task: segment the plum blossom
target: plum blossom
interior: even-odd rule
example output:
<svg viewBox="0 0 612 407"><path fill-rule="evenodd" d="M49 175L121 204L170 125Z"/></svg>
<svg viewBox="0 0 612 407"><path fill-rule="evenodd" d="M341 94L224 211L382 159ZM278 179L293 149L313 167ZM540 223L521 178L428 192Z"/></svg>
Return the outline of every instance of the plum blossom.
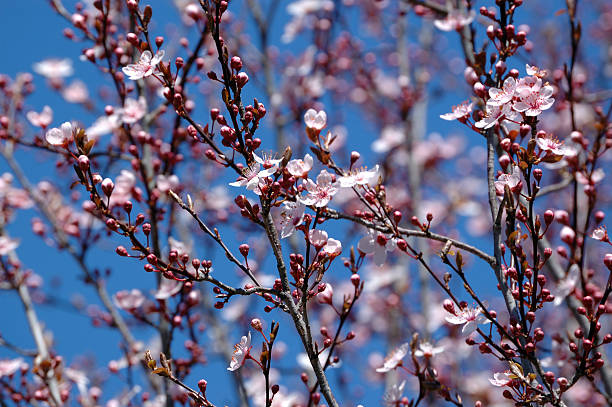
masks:
<svg viewBox="0 0 612 407"><path fill-rule="evenodd" d="M296 159L289 161L286 167L288 171L292 176L300 178L306 178L308 173L313 167L313 160L312 155L306 154L303 160L301 159Z"/></svg>
<svg viewBox="0 0 612 407"><path fill-rule="evenodd" d="M490 383L495 386L500 387L506 386L507 385L511 382L513 378L510 372L498 372L494 374L493 379L489 378Z"/></svg>
<svg viewBox="0 0 612 407"><path fill-rule="evenodd" d="M166 278L161 278L159 288L155 294L155 298L158 300L165 300L179 293L183 287L183 282L175 280Z"/></svg>
<svg viewBox="0 0 612 407"><path fill-rule="evenodd" d="M324 111L317 111L313 109L308 109L304 116L304 121L307 128L309 128L320 131L325 127L327 119L326 112Z"/></svg>
<svg viewBox="0 0 612 407"><path fill-rule="evenodd" d="M589 174L584 173L588 171L578 171L575 173L576 177L576 181L584 185L592 185L596 184L600 182L604 179L605 175L605 171L601 168L597 168ZM564 145L564 151L566 152L565 156L569 155L567 153L568 147Z"/></svg>
<svg viewBox="0 0 612 407"><path fill-rule="evenodd" d="M320 304L332 304L334 290L332 285L328 283L325 284L325 289L317 294L317 299Z"/></svg>
<svg viewBox="0 0 612 407"><path fill-rule="evenodd" d="M489 95L490 97L487 101L487 105L494 106L501 106L506 104L512 100L516 90L517 85L516 80L512 77L508 77L504 82L501 89L495 88L489 88Z"/></svg>
<svg viewBox="0 0 612 407"><path fill-rule="evenodd" d="M377 372L381 373L385 373L395 369L396 368L401 365L403 358L407 355L409 348L409 343L404 343L389 353L385 359L382 367L376 369Z"/></svg>
<svg viewBox="0 0 612 407"><path fill-rule="evenodd" d="M45 138L47 142L51 145L56 146L63 146L72 140L72 134L73 130L72 126L70 122L65 122L58 128L53 128L47 131Z"/></svg>
<svg viewBox="0 0 612 407"><path fill-rule="evenodd" d="M414 354L417 357L421 357L430 358L435 355L443 352L445 347L441 346L435 347L429 342L421 342L419 345L419 349L416 350Z"/></svg>
<svg viewBox="0 0 612 407"><path fill-rule="evenodd" d="M322 170L317 177L316 183L309 179L304 179L303 184L307 192L305 197L300 198L300 201L305 205L313 205L316 207L323 207L327 205L338 190L331 174L325 170Z"/></svg>
<svg viewBox="0 0 612 407"><path fill-rule="evenodd" d="M237 181L228 184L231 186L238 187L245 187L249 190L254 192L258 195L261 195L261 191L259 187L261 180L260 174L265 176L262 178L267 178L268 171L266 170L260 171L260 165L257 161L249 167L243 170L243 174L239 177Z"/></svg>
<svg viewBox="0 0 612 407"><path fill-rule="evenodd" d="M514 109L519 112L524 112L526 116L537 116L541 114L543 110L549 109L554 103L555 99L551 97L554 91L551 85L547 85L536 91L532 91L526 90L519 93L520 100L514 103Z"/></svg>
<svg viewBox="0 0 612 407"><path fill-rule="evenodd" d="M43 109L41 113L39 113L32 111L27 112L26 116L32 125L43 128L43 129L47 128L52 121L53 117L53 112L51 108L46 105Z"/></svg>
<svg viewBox="0 0 612 407"><path fill-rule="evenodd" d="M402 381L402 383L393 385L387 390L383 396L383 401L386 406L393 407L397 406L403 396L404 386L405 388L406 381Z"/></svg>
<svg viewBox="0 0 612 407"><path fill-rule="evenodd" d="M387 252L391 252L395 250L396 246L396 239L389 235L384 234L370 228L367 235L360 239L358 243L358 250L363 253L367 254L374 253L374 263L379 267L383 265L386 260Z"/></svg>
<svg viewBox="0 0 612 407"><path fill-rule="evenodd" d="M244 363L246 359L249 355L251 347L251 335L249 330L248 336L243 336L238 344L234 345L234 351L231 359L230 364L227 370L231 371L235 371L239 369Z"/></svg>
<svg viewBox="0 0 612 407"><path fill-rule="evenodd" d="M487 129L492 127L502 120L519 121L522 119L521 115L513 110L509 104L505 104L501 106L495 106L487 103L486 107L486 111L484 117L479 121L474 124L478 128Z"/></svg>
<svg viewBox="0 0 612 407"><path fill-rule="evenodd" d="M156 73L156 67L162 60L166 51L160 50L159 49L153 57L152 53L146 49L141 55L138 63L134 64L130 64L122 68L123 73L128 76L129 80L136 80L144 78L152 75Z"/></svg>
<svg viewBox="0 0 612 407"><path fill-rule="evenodd" d="M322 248L327 242L328 240L328 236L327 232L324 231L319 229L311 229L308 234L309 242L313 245L318 248Z"/></svg>
<svg viewBox="0 0 612 407"><path fill-rule="evenodd" d="M145 301L145 297L140 290L136 289L132 289L131 291L125 290L120 291L116 293L113 297L114 302L117 307L122 309L128 311L134 310L141 307Z"/></svg>
<svg viewBox="0 0 612 407"><path fill-rule="evenodd" d="M4 256L15 250L19 245L19 241L14 239L12 239L6 236L0 236L0 256Z"/></svg>
<svg viewBox="0 0 612 407"><path fill-rule="evenodd" d="M521 179L521 174L520 170L518 166L514 166L511 174L506 174L504 173L500 174L494 184L495 186L497 196L503 196L505 187L507 184L512 192L518 192L516 188L520 185Z"/></svg>
<svg viewBox="0 0 612 407"><path fill-rule="evenodd" d="M459 311L453 311L456 313L445 316L445 320L449 323L455 325L463 325L462 333L466 334L470 334L476 330L479 324L487 324L491 322L482 314L482 309L478 307L471 308L467 306Z"/></svg>
<svg viewBox="0 0 612 407"><path fill-rule="evenodd" d="M296 226L300 225L303 220L305 209L305 205L301 202L295 202L285 201L281 207L276 207L272 208L272 214L276 228L280 233L281 238L285 238L291 236L295 230Z"/></svg>
<svg viewBox="0 0 612 407"><path fill-rule="evenodd" d="M606 229L603 225L593 231L591 237L596 240L603 241L605 242L609 240L608 234Z"/></svg>
<svg viewBox="0 0 612 407"><path fill-rule="evenodd" d="M374 169L368 170L363 169L354 171L345 176L339 177L338 182L339 186L343 188L350 188L356 185L367 185L374 186L378 182L379 174L379 167L377 164Z"/></svg>
<svg viewBox="0 0 612 407"><path fill-rule="evenodd" d="M257 154L253 153L253 157L255 161L261 165L264 169L258 175L259 178L266 178L276 173L278 169L278 166L282 159L273 159L269 156L265 155L263 157L259 157Z"/></svg>
<svg viewBox="0 0 612 407"><path fill-rule="evenodd" d="M403 131L399 127L391 126L387 126L382 129L380 137L372 143L371 147L374 152L379 153L385 153L402 144L405 140L405 135Z"/></svg>
<svg viewBox="0 0 612 407"><path fill-rule="evenodd" d="M452 112L440 115L441 119L450 121L455 120L464 121L468 119L472 111L473 103L469 103L465 101L460 104L452 107Z"/></svg>
<svg viewBox="0 0 612 407"><path fill-rule="evenodd" d="M147 105L145 97L141 97L136 100L132 98L126 98L123 108L117 109L116 114L120 117L120 121L127 124L133 124L137 122L144 117L147 112Z"/></svg>
<svg viewBox="0 0 612 407"><path fill-rule="evenodd" d="M74 80L66 87L62 91L62 95L65 100L71 103L86 103L89 99L89 93L87 88L84 82L80 80Z"/></svg>
<svg viewBox="0 0 612 407"><path fill-rule="evenodd" d="M17 358L15 359L8 359L0 360L0 377L9 376L13 375L16 372L25 364L22 358Z"/></svg>
<svg viewBox="0 0 612 407"><path fill-rule="evenodd" d="M438 19L434 21L434 26L442 31L447 31L460 30L465 26L471 24L475 17L475 11L471 9L468 14L456 9L451 9L448 13L444 19Z"/></svg>
<svg viewBox="0 0 612 407"><path fill-rule="evenodd" d="M326 243L322 250L326 254L331 257L335 257L341 254L342 250L342 246L340 241L332 238L329 238Z"/></svg>
<svg viewBox="0 0 612 407"><path fill-rule="evenodd" d="M580 279L580 270L579 265L573 264L570 268L566 276L562 279L557 282L556 286L551 287L551 294L555 296L553 303L554 306L558 306L562 304L565 299L573 292L577 285Z"/></svg>
<svg viewBox="0 0 612 407"><path fill-rule="evenodd" d="M111 133L115 130L121 126L121 122L120 117L116 114L109 115L104 115L95 120L91 126L86 129L86 133L89 138L95 139L103 135Z"/></svg>
<svg viewBox="0 0 612 407"><path fill-rule="evenodd" d="M65 59L47 59L40 62L33 64L33 71L51 80L64 78L72 75L73 73L72 61L67 58Z"/></svg>
<svg viewBox="0 0 612 407"><path fill-rule="evenodd" d="M159 174L156 178L156 182L157 188L160 192L165 193L171 190L174 191L178 188L180 184L180 180L176 174L167 175Z"/></svg>

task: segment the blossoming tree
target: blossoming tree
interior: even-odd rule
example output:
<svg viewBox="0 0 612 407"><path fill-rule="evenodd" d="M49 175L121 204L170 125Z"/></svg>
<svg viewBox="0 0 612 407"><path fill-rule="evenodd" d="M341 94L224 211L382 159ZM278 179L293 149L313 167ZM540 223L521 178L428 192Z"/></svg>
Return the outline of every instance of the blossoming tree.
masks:
<svg viewBox="0 0 612 407"><path fill-rule="evenodd" d="M499 0L492 2L417 0L175 1L174 8L131 0L92 0L70 5L50 0L51 10L64 19L65 40L81 44L80 64L96 68L96 80L66 82L75 72L73 58L36 61L31 73L0 77L0 149L6 171L0 179L0 286L23 305L9 310L13 319L26 320L35 350L29 349L10 326L1 327L0 394L3 405L291 406L416 405L604 406L612 404L612 371L609 365L612 253L605 219L612 195L605 176L612 158L610 34L612 8L608 2L569 0L562 6L543 1ZM47 281L60 268L64 279L81 282L84 295L67 306L92 322L91 333L110 328L122 354L101 351L95 360L57 351L70 326L52 333L39 312L62 304ZM39 76L67 102L80 106L74 117L40 100L34 86ZM46 260L43 269L29 269L33 256L22 247L25 241L53 248L62 261ZM162 36L164 24L173 24L172 35ZM99 97L88 96L99 79ZM32 155L42 158L36 167L28 163ZM466 100L448 109L454 98ZM225 369L212 362L220 356Z"/></svg>

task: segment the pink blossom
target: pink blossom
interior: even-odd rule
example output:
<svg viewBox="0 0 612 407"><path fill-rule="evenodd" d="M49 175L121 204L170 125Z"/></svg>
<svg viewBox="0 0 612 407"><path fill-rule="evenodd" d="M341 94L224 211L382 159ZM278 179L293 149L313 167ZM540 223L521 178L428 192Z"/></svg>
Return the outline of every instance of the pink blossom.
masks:
<svg viewBox="0 0 612 407"><path fill-rule="evenodd" d="M272 215L276 228L280 233L281 238L286 238L293 234L296 227L302 223L305 209L305 205L299 201L295 202L285 201L281 207L276 207L272 208Z"/></svg>
<svg viewBox="0 0 612 407"><path fill-rule="evenodd" d="M511 106L509 104L505 104L501 106L495 106L488 103L487 102L485 115L483 119L475 123L476 128L480 128L487 129L492 127L502 120L506 119L517 122L523 120L520 114L512 110Z"/></svg>
<svg viewBox="0 0 612 407"><path fill-rule="evenodd" d="M551 287L551 294L553 294L555 298L554 297L553 305L557 306L561 305L566 298L573 292L577 285L580 279L580 269L577 264L573 264L570 268L566 276L562 279L557 282L556 286Z"/></svg>
<svg viewBox="0 0 612 407"><path fill-rule="evenodd" d="M48 106L44 106L42 112L38 113L34 111L27 112L26 116L32 125L43 128L43 129L47 128L52 121L53 117L53 113L52 109Z"/></svg>
<svg viewBox="0 0 612 407"><path fill-rule="evenodd" d="M147 105L145 97L141 97L137 100L132 98L126 98L123 108L117 109L116 113L120 118L123 123L129 124L133 124L137 122L144 117L147 112Z"/></svg>
<svg viewBox="0 0 612 407"><path fill-rule="evenodd" d="M234 345L234 351L231 359L230 364L227 370L231 371L235 371L239 369L244 363L246 359L249 355L251 347L251 335L249 331L247 336L243 336L238 344Z"/></svg>
<svg viewBox="0 0 612 407"><path fill-rule="evenodd" d="M319 248L323 247L326 243L328 239L328 235L325 231L318 229L311 229L308 233L309 242L316 247Z"/></svg>
<svg viewBox="0 0 612 407"><path fill-rule="evenodd" d="M594 230L591 237L596 240L603 241L608 241L608 236L606 228L602 226Z"/></svg>
<svg viewBox="0 0 612 407"><path fill-rule="evenodd" d="M521 174L520 170L517 166L513 166L512 173L510 174L500 174L495 184L496 193L499 197L504 195L505 186L508 185L508 186L512 192L519 192L516 188L520 185L521 179Z"/></svg>
<svg viewBox="0 0 612 407"><path fill-rule="evenodd" d="M286 167L289 173L293 176L299 178L306 178L308 173L313 167L313 160L312 155L306 154L303 160L301 159L296 159L289 161Z"/></svg>
<svg viewBox="0 0 612 407"><path fill-rule="evenodd" d="M141 55L138 63L128 65L122 68L123 73L127 75L129 79L136 80L150 76L157 72L156 67L162 60L164 56L165 52L162 50L158 50L154 56L152 54L149 50L145 50Z"/></svg>
<svg viewBox="0 0 612 407"><path fill-rule="evenodd" d="M176 280L165 278L161 278L159 288L155 294L155 298L158 300L165 300L172 297L180 292L183 286L182 282Z"/></svg>
<svg viewBox="0 0 612 407"><path fill-rule="evenodd" d="M239 177L237 181L228 184L231 186L238 187L245 187L249 190L254 191L257 195L261 195L261 191L259 187L261 181L260 174L266 174L268 173L260 170L260 165L257 161L250 166L242 170L243 174Z"/></svg>
<svg viewBox="0 0 612 407"><path fill-rule="evenodd" d="M332 285L328 283L325 284L325 289L317 295L317 299L320 304L332 304L334 290Z"/></svg>
<svg viewBox="0 0 612 407"><path fill-rule="evenodd" d="M536 91L530 91L526 90L519 93L519 101L514 103L514 109L519 112L524 112L526 116L537 116L542 113L542 111L549 109L554 103L555 99L551 97L554 91L551 85L547 85Z"/></svg>
<svg viewBox="0 0 612 407"><path fill-rule="evenodd" d="M72 126L70 122L64 122L60 128L53 128L47 131L45 138L47 142L51 145L56 146L63 146L72 140L73 136L72 135L73 130Z"/></svg>
<svg viewBox="0 0 612 407"><path fill-rule="evenodd" d="M405 140L405 134L403 130L398 127L392 126L385 126L382 130L380 138L374 141L371 146L372 150L377 153L385 153L402 144Z"/></svg>
<svg viewBox="0 0 612 407"><path fill-rule="evenodd" d="M157 189L161 192L165 193L171 190L174 191L179 187L180 183L178 176L174 174L169 175L159 174L156 178Z"/></svg>
<svg viewBox="0 0 612 407"><path fill-rule="evenodd" d="M473 103L469 103L466 101L458 105L452 107L452 112L440 115L440 118L448 121L457 120L464 121L468 119L472 111Z"/></svg>
<svg viewBox="0 0 612 407"><path fill-rule="evenodd" d="M479 324L487 324L491 322L482 314L482 309L478 307L471 308L466 306L466 307L458 311L453 314L448 311L450 315L446 315L445 319L448 323L456 325L463 325L462 333L469 335L476 330Z"/></svg>
<svg viewBox="0 0 612 407"><path fill-rule="evenodd" d="M258 175L259 178L266 178L276 173L278 169L278 166L282 159L274 159L268 155L264 155L260 158L257 154L253 153L253 157L255 161L261 165L264 169Z"/></svg>
<svg viewBox="0 0 612 407"><path fill-rule="evenodd" d="M448 13L444 19L438 19L434 21L434 26L442 31L446 31L461 30L465 26L471 24L475 17L475 10L470 10L469 14L465 14L465 13L459 10L455 9L451 9Z"/></svg>
<svg viewBox="0 0 612 407"><path fill-rule="evenodd" d="M40 62L33 64L33 71L51 80L64 78L69 76L73 74L72 61L67 58L65 59L47 59Z"/></svg>
<svg viewBox="0 0 612 407"><path fill-rule="evenodd" d="M113 297L114 302L117 307L127 311L131 311L141 307L145 300L145 298L141 291L137 289L132 289L131 291L125 290L120 291L116 293Z"/></svg>
<svg viewBox="0 0 612 407"><path fill-rule="evenodd" d="M308 109L304 116L304 120L306 127L320 131L325 127L327 119L326 112L324 111L317 111L313 109Z"/></svg>
<svg viewBox="0 0 612 407"><path fill-rule="evenodd" d="M385 373L395 369L396 368L401 365L403 358L407 355L409 348L409 343L404 343L389 353L385 359L382 367L376 369L377 372L381 373Z"/></svg>
<svg viewBox="0 0 612 407"><path fill-rule="evenodd" d="M498 387L502 387L508 385L512 380L511 374L508 372L497 372L499 373L495 373L492 379L490 378L489 380L491 384Z"/></svg>
<svg viewBox="0 0 612 407"><path fill-rule="evenodd" d="M386 260L387 252L391 252L395 250L396 246L396 239L390 236L371 229L369 229L367 235L360 239L358 243L358 250L363 253L367 254L374 253L374 263L379 267L383 265Z"/></svg>
<svg viewBox="0 0 612 407"><path fill-rule="evenodd" d="M19 245L19 241L14 239L12 239L6 236L0 236L0 256L4 256L7 255L16 249Z"/></svg>
<svg viewBox="0 0 612 407"><path fill-rule="evenodd" d="M326 243L322 250L329 256L331 257L335 257L341 254L342 250L342 245L340 241L332 238L329 238Z"/></svg>
<svg viewBox="0 0 612 407"><path fill-rule="evenodd" d="M386 406L393 407L398 406L403 396L404 386L405 388L406 381L401 381L403 382L399 384L394 384L387 390L383 396L383 401Z"/></svg>
<svg viewBox="0 0 612 407"><path fill-rule="evenodd" d="M421 342L419 345L419 349L416 350L414 354L417 357L421 357L430 358L435 355L443 352L445 347L441 346L435 347L429 342Z"/></svg>
<svg viewBox="0 0 612 407"><path fill-rule="evenodd" d="M576 181L584 185L593 185L598 183L602 181L605 176L605 171L601 168L597 168L589 174L585 174L582 170L575 173L576 177ZM567 146L564 146L565 155L567 156Z"/></svg>
<svg viewBox="0 0 612 407"><path fill-rule="evenodd" d="M509 102L513 99L517 85L516 80L512 77L508 77L504 82L501 89L495 88L489 88L489 95L490 97L487 101L487 106L501 106Z"/></svg>
<svg viewBox="0 0 612 407"><path fill-rule="evenodd" d="M62 90L62 95L67 102L74 103L86 103L89 99L89 93L87 88L84 82L80 80L74 80L67 87Z"/></svg>
<svg viewBox="0 0 612 407"><path fill-rule="evenodd" d="M0 360L0 377L11 376L20 369L24 365L28 366L24 362L22 358L18 358L14 359L6 359Z"/></svg>
<svg viewBox="0 0 612 407"><path fill-rule="evenodd" d="M315 183L310 179L304 179L303 184L307 192L305 197L300 198L300 201L305 205L313 205L317 207L325 207L336 193L338 189L332 181L332 175L323 169L317 177L317 182Z"/></svg>
<svg viewBox="0 0 612 407"><path fill-rule="evenodd" d="M353 171L347 175L338 178L338 183L340 187L345 188L349 188L353 187L357 185L367 185L374 186L378 182L379 176L379 167L377 164L374 169L368 170L364 169Z"/></svg>

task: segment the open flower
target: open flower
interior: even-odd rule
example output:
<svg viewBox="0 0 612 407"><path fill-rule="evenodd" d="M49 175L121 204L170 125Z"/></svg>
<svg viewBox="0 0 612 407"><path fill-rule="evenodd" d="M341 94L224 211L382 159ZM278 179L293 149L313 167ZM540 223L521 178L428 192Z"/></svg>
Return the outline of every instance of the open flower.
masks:
<svg viewBox="0 0 612 407"><path fill-rule="evenodd" d="M303 184L308 194L299 200L306 205L313 205L316 207L323 207L327 205L338 190L333 182L332 174L323 169L317 177L316 183L309 179L304 180Z"/></svg>
<svg viewBox="0 0 612 407"><path fill-rule="evenodd" d="M235 371L241 367L250 353L251 345L251 335L249 330L248 336L243 336L238 344L234 345L234 351L231 359L230 364L227 370L231 371Z"/></svg>
<svg viewBox="0 0 612 407"><path fill-rule="evenodd" d="M435 355L443 352L444 351L444 347L440 346L439 347L435 347L429 342L421 342L419 345L419 349L416 350L414 354L417 357L421 357L430 358Z"/></svg>
<svg viewBox="0 0 612 407"><path fill-rule="evenodd" d="M326 243L322 250L325 253L332 258L337 256L341 254L342 250L342 246L340 241L332 238L329 238Z"/></svg>
<svg viewBox="0 0 612 407"><path fill-rule="evenodd" d="M0 360L0 377L9 376L13 375L18 370L25 364L22 358L17 358L15 359L10 359Z"/></svg>
<svg viewBox="0 0 612 407"><path fill-rule="evenodd" d="M0 256L4 256L15 250L19 245L19 241L18 240L12 239L6 236L0 236Z"/></svg>
<svg viewBox="0 0 612 407"><path fill-rule="evenodd" d="M554 296L553 306L557 306L561 305L566 298L574 291L578 284L580 279L580 269L577 264L573 264L570 268L566 276L562 279L557 282L556 286L551 287L551 292Z"/></svg>
<svg viewBox="0 0 612 407"><path fill-rule="evenodd" d="M448 13L445 18L436 20L434 22L435 27L442 31L446 31L461 30L465 26L471 24L475 17L475 11L470 9L469 15L461 11L456 9L451 9Z"/></svg>
<svg viewBox="0 0 612 407"><path fill-rule="evenodd" d="M512 192L517 192L518 187L521 181L520 170L518 166L514 166L511 174L500 174L498 178L494 183L497 196L503 196L505 187L507 184Z"/></svg>
<svg viewBox="0 0 612 407"><path fill-rule="evenodd" d="M593 231L591 237L596 240L603 241L605 242L609 240L608 234L606 229L603 225Z"/></svg>
<svg viewBox="0 0 612 407"><path fill-rule="evenodd" d="M514 110L520 112L524 112L526 116L538 116L545 110L549 109L553 104L555 100L552 96L554 90L549 84L534 92L527 90L519 93L520 100L513 104Z"/></svg>
<svg viewBox="0 0 612 407"><path fill-rule="evenodd" d="M343 188L350 188L356 185L368 185L373 186L378 182L379 174L379 167L377 164L374 169L368 170L363 169L351 172L347 175L338 178L338 184Z"/></svg>
<svg viewBox="0 0 612 407"><path fill-rule="evenodd" d="M58 128L53 128L47 131L45 138L47 142L51 145L56 146L63 146L72 140L72 126L70 122L65 122Z"/></svg>
<svg viewBox="0 0 612 407"><path fill-rule="evenodd" d="M550 134L545 135L547 136L542 137L538 137L536 140L537 145L541 151L545 152L546 154L550 154L556 156L561 156L565 155L566 150L563 142L555 138Z"/></svg>
<svg viewBox="0 0 612 407"><path fill-rule="evenodd" d="M381 373L385 373L390 371L401 365L403 358L407 355L409 348L409 343L404 343L389 353L385 359L382 367L376 369L377 372Z"/></svg>
<svg viewBox="0 0 612 407"><path fill-rule="evenodd" d="M253 153L254 160L258 163L264 168L258 175L259 178L265 178L274 174L277 172L279 163L283 160L281 159L272 159L270 156L266 155L259 157L257 154Z"/></svg>
<svg viewBox="0 0 612 407"><path fill-rule="evenodd" d="M392 385L390 389L386 391L383 397L383 401L386 406L393 407L398 406L403 396L404 387L406 382L403 380L401 384L396 384Z"/></svg>
<svg viewBox="0 0 612 407"><path fill-rule="evenodd" d="M163 58L165 52L162 50L157 51L154 57L150 51L146 50L141 55L138 63L128 65L122 68L123 73L128 76L129 79L133 80L137 80L146 77L150 76L156 73L156 67Z"/></svg>
<svg viewBox="0 0 612 407"><path fill-rule="evenodd" d="M26 116L32 125L45 129L51 123L53 118L53 114L52 109L48 106L44 106L42 112L38 113L34 111L27 112Z"/></svg>
<svg viewBox="0 0 612 407"><path fill-rule="evenodd" d="M490 97L487 101L487 105L496 106L501 106L509 102L513 99L517 85L516 80L512 77L508 77L504 82L501 89L495 88L489 88L489 95Z"/></svg>
<svg viewBox="0 0 612 407"><path fill-rule="evenodd" d="M327 243L328 239L328 235L325 231L317 229L311 229L308 234L309 242L314 246L318 248L321 248Z"/></svg>
<svg viewBox="0 0 612 407"><path fill-rule="evenodd" d="M320 131L325 127L327 118L325 111L317 111L313 109L308 109L304 116L304 121L307 128L309 128Z"/></svg>
<svg viewBox="0 0 612 407"><path fill-rule="evenodd" d="M281 238L285 238L291 236L295 230L296 226L300 225L303 220L305 209L305 205L300 202L295 202L285 201L282 206L272 208L272 215L276 228L280 233Z"/></svg>
<svg viewBox="0 0 612 407"><path fill-rule="evenodd" d="M144 117L147 112L147 105L146 100L143 96L138 99L128 98L125 101L123 108L117 110L116 112L119 116L122 122L128 124L133 124L137 122Z"/></svg>
<svg viewBox="0 0 612 407"><path fill-rule="evenodd" d="M467 306L459 311L457 311L453 314L445 316L445 319L448 323L456 325L463 325L462 333L466 334L470 334L476 330L479 324L487 324L491 322L482 314L482 309L478 307L471 308Z"/></svg>
<svg viewBox="0 0 612 407"><path fill-rule="evenodd" d="M494 126L501 121L505 119L517 122L518 121L522 120L521 114L513 110L509 104L504 104L501 106L495 106L491 104L487 103L486 108L485 116L479 121L474 124L478 128L488 129Z"/></svg>
<svg viewBox="0 0 612 407"><path fill-rule="evenodd" d="M113 296L113 300L116 306L124 310L129 311L139 308L144 304L145 298L141 291L137 289L132 289L131 291L125 290L119 291Z"/></svg>
<svg viewBox="0 0 612 407"><path fill-rule="evenodd" d="M374 263L379 267L383 265L386 259L386 253L395 250L396 246L396 239L390 236L389 236L369 228L368 234L358 241L358 250L365 254L374 253Z"/></svg>
<svg viewBox="0 0 612 407"><path fill-rule="evenodd" d="M440 115L441 119L450 121L455 120L464 121L468 119L472 111L473 103L469 103L466 101L458 105L452 107L452 112Z"/></svg>
<svg viewBox="0 0 612 407"><path fill-rule="evenodd" d="M65 59L47 59L40 62L33 64L33 71L51 80L56 79L60 79L72 75L73 73L72 61L67 58Z"/></svg>
<svg viewBox="0 0 612 407"><path fill-rule="evenodd" d="M313 167L313 158L307 153L302 161L302 159L296 159L289 161L286 167L289 173L293 176L299 178L306 178L308 173Z"/></svg>
<svg viewBox="0 0 612 407"><path fill-rule="evenodd" d="M490 383L495 386L500 387L502 387L508 385L512 380L511 374L508 372L498 372L494 374L493 379L489 378Z"/></svg>

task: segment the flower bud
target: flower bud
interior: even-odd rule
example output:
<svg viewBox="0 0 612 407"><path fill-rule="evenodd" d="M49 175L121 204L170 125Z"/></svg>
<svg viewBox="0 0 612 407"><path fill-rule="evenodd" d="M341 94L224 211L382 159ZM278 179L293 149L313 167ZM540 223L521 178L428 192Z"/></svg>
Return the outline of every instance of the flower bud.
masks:
<svg viewBox="0 0 612 407"><path fill-rule="evenodd" d="M109 178L105 178L102 182L101 187L104 194L108 197L111 195L114 189L114 185L113 181Z"/></svg>

